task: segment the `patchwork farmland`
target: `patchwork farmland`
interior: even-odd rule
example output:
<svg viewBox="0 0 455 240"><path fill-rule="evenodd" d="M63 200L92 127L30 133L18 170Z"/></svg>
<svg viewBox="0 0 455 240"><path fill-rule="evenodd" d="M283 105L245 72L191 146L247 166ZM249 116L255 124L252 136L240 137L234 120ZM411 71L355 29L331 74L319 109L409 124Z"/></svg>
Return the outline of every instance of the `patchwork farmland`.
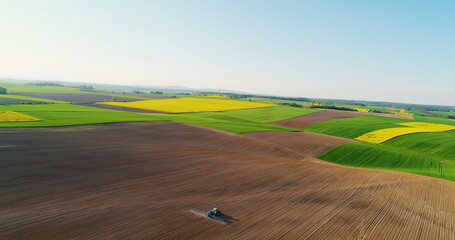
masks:
<svg viewBox="0 0 455 240"><path fill-rule="evenodd" d="M40 92L36 93L16 93L13 95L20 96L31 97L45 99L53 100L62 102L85 103L105 102L110 101L120 101L124 102L129 101L137 101L137 99L128 96L122 97L106 95L102 94L90 93L49 93Z"/></svg>
<svg viewBox="0 0 455 240"><path fill-rule="evenodd" d="M0 239L191 239L195 238L234 239L455 239L455 122L447 119L371 112L363 105L360 112L283 105L277 102L264 103L261 99L235 99L211 94L207 96L137 94L91 91L70 87L58 87L12 84L3 84L11 92L0 97ZM189 212L193 208L206 211L214 207L220 208L227 225Z"/></svg>

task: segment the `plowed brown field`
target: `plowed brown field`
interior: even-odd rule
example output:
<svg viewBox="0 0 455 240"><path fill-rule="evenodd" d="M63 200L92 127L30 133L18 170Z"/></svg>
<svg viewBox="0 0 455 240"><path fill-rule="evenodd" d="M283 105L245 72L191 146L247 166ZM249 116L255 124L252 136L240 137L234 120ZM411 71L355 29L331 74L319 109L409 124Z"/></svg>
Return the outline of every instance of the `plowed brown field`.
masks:
<svg viewBox="0 0 455 240"><path fill-rule="evenodd" d="M353 140L331 136L308 132L252 132L241 135L263 141L269 142L279 146L283 149L294 152L298 158L303 159L308 158L315 157L329 150L334 147L344 143L357 142Z"/></svg>
<svg viewBox="0 0 455 240"><path fill-rule="evenodd" d="M272 124L285 127L298 129L321 122L335 119L348 118L362 116L362 113L343 111L327 110L308 114L288 119L272 122L270 123Z"/></svg>
<svg viewBox="0 0 455 240"><path fill-rule="evenodd" d="M277 133L277 137L270 133L237 135L178 123L147 122L97 125L76 127L17 129L0 129L0 239L192 239L395 239L455 239L455 182L404 173L352 168L299 160L322 150L314 150L304 139L312 140L315 148L323 149L332 140L334 145L346 141L341 139L329 140L327 136L286 133ZM192 208L206 210L217 206L225 214L232 217L230 224L221 224L188 212ZM312 153L303 154L299 150Z"/></svg>
<svg viewBox="0 0 455 240"><path fill-rule="evenodd" d="M42 102L31 100L18 99L8 98L4 98L0 97L0 104L21 104L36 103L40 103Z"/></svg>

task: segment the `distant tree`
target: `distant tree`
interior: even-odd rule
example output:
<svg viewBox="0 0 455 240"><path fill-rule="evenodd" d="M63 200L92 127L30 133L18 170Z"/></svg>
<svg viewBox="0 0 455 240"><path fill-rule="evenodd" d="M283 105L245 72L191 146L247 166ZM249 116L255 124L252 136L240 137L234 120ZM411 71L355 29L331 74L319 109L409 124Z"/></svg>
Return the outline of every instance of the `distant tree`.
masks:
<svg viewBox="0 0 455 240"><path fill-rule="evenodd" d="M163 92L161 91L150 91L150 94L163 94Z"/></svg>
<svg viewBox="0 0 455 240"><path fill-rule="evenodd" d="M309 108L315 108L332 109L337 110L352 111L356 111L356 110L349 108L336 106L330 105L314 105Z"/></svg>
<svg viewBox="0 0 455 240"><path fill-rule="evenodd" d="M279 105L282 105L294 107L303 108L304 106L300 104L287 102L281 102L283 103L279 103Z"/></svg>
<svg viewBox="0 0 455 240"><path fill-rule="evenodd" d="M90 90L94 89L94 87L90 85L83 85L81 86L80 87L80 88L85 89L90 89Z"/></svg>
<svg viewBox="0 0 455 240"><path fill-rule="evenodd" d="M386 112L374 109L370 109L370 112L375 113L384 113Z"/></svg>
<svg viewBox="0 0 455 240"><path fill-rule="evenodd" d="M64 87L64 85L57 83L50 83L45 82L41 83L30 83L26 85L44 86L48 86L59 87Z"/></svg>
<svg viewBox="0 0 455 240"><path fill-rule="evenodd" d="M2 87L0 87L0 94L7 94L7 89Z"/></svg>
<svg viewBox="0 0 455 240"><path fill-rule="evenodd" d="M139 90L133 90L133 93L136 94L142 94L143 92Z"/></svg>

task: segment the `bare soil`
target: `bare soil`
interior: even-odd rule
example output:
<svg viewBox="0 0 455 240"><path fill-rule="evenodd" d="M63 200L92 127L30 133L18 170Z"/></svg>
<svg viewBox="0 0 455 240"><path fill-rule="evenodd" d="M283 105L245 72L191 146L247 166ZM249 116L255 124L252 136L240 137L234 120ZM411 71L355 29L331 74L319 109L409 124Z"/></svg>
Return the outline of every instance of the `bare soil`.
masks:
<svg viewBox="0 0 455 240"><path fill-rule="evenodd" d="M318 156L323 153L341 144L353 142L357 142L357 141L344 138L336 137L320 134L308 132L254 132L250 133L246 133L241 135L244 136L255 139L259 141L265 141L277 145L281 148L295 153L298 159L304 159Z"/></svg>
<svg viewBox="0 0 455 240"><path fill-rule="evenodd" d="M0 95L0 104L24 104L39 103L43 103L43 102L31 100L16 99L6 98L2 98Z"/></svg>
<svg viewBox="0 0 455 240"><path fill-rule="evenodd" d="M40 93L13 93L13 95L34 97L47 99L59 101L63 101L75 103L84 103L107 102L120 102L141 101L137 99L119 97L115 97L106 95L98 94L90 94L68 93L44 93L38 92Z"/></svg>
<svg viewBox="0 0 455 240"><path fill-rule="evenodd" d="M124 107L118 106L109 105L101 104L90 103L88 104L81 104L79 105L94 107L105 109L116 110L131 112L144 113L163 113L167 114L167 112L163 112L150 110L141 109Z"/></svg>
<svg viewBox="0 0 455 240"><path fill-rule="evenodd" d="M0 239L251 239L455 239L455 182L404 173L347 167L315 161L302 160L318 153L330 145L350 141L305 133L262 133L239 135L178 123L147 122L143 123L122 123L74 127L1 129L0 148ZM191 213L190 208L205 210L218 206L225 217L230 219L230 224L222 224Z"/></svg>
<svg viewBox="0 0 455 240"><path fill-rule="evenodd" d="M362 116L362 114L355 112L343 111L325 110L300 116L288 119L272 122L270 123L272 124L285 127L291 128L298 129L311 125L321 122L330 120L355 117Z"/></svg>

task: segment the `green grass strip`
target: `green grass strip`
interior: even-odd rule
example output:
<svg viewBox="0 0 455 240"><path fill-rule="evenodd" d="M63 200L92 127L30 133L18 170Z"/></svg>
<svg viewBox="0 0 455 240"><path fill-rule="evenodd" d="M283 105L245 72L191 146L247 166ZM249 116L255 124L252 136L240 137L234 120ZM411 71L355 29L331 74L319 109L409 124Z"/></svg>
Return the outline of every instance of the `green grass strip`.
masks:
<svg viewBox="0 0 455 240"><path fill-rule="evenodd" d="M30 93L34 92L53 93L90 93L83 90L84 89L69 87L53 87L39 86L28 84L22 84L10 83L0 82L0 87L3 87L7 89L8 93Z"/></svg>
<svg viewBox="0 0 455 240"><path fill-rule="evenodd" d="M0 94L0 98L18 99L25 100L30 100L42 102L55 103L66 103L68 102L53 100L41 98L31 97L26 96L10 95L2 94L1 96Z"/></svg>
<svg viewBox="0 0 455 240"><path fill-rule="evenodd" d="M417 174L439 178L455 181L455 166L454 161L449 160L435 156L419 153L390 146L366 143L349 143L338 146L317 157L323 160L343 165L365 168L381 169L399 171Z"/></svg>
<svg viewBox="0 0 455 240"><path fill-rule="evenodd" d="M257 108L252 109L234 110L227 111L221 112L211 112L191 113L187 113L184 115L192 115L192 116L209 118L225 120L236 121L246 121L264 123L272 122L295 117L311 113L321 111L315 109L301 108L282 106L275 106L271 107Z"/></svg>
<svg viewBox="0 0 455 240"><path fill-rule="evenodd" d="M192 124L235 133L241 133L261 131L294 131L296 130L283 127L267 124L267 122L300 115L314 111L311 109L304 109L278 106L278 107L238 110L210 113L167 114L137 113L91 107L69 104L39 104L31 105L26 104L22 105L6 105L0 106L0 111L17 111L43 120L39 122L22 122L0 123L0 127L31 127L54 126L62 126L88 124L117 122L140 121L173 121Z"/></svg>
<svg viewBox="0 0 455 240"><path fill-rule="evenodd" d="M35 122L16 122L0 123L0 127L37 127L60 126L91 124L119 122L138 121L154 121L152 117L136 113L120 111L83 106L71 104L22 104L20 105L0 105L0 111L13 111L21 113L41 119L43 121Z"/></svg>
<svg viewBox="0 0 455 240"><path fill-rule="evenodd" d="M270 107L250 109L236 110L217 112L186 113L176 114L146 114L162 120L187 123L216 129L236 133L242 133L262 131L297 131L293 129L267 124L268 122L280 120L314 112L319 110L298 108L279 106L274 107Z"/></svg>

